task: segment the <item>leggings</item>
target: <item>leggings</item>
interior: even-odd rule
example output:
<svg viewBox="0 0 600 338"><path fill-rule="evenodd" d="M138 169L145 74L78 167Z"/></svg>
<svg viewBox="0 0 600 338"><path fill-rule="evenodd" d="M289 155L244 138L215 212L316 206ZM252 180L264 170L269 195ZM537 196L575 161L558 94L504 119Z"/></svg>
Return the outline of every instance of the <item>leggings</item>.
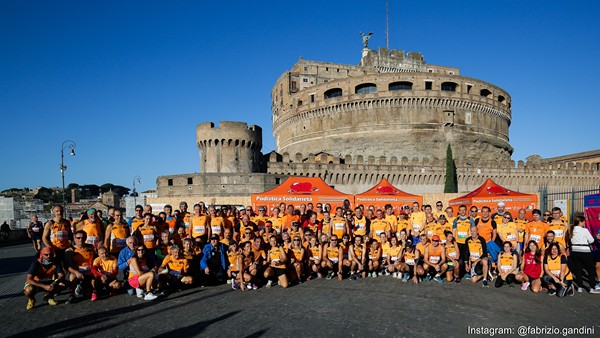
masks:
<svg viewBox="0 0 600 338"><path fill-rule="evenodd" d="M515 283L515 274L511 273L512 274L507 275L506 280L504 280L498 276L495 282L495 287L498 288L504 285L504 283L507 283L509 286Z"/></svg>

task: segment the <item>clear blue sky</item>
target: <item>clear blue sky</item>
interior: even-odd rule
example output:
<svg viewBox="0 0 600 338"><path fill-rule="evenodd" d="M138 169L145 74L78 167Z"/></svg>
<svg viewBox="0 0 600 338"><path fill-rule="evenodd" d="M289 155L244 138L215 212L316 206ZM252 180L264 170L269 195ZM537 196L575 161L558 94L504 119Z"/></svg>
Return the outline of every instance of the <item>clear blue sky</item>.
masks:
<svg viewBox="0 0 600 338"><path fill-rule="evenodd" d="M304 1L297 2L281 1L134 1L0 1L0 107L3 163L0 178L0 190L15 187L60 186L60 151L63 140L72 139L77 143L77 157L67 159L66 183L99 184L110 182L131 187L134 175L142 176L141 190L154 188L156 176L199 171L198 151L195 145L195 126L201 122L227 120L245 121L263 126L263 153L274 149L270 112L270 91L277 78L300 58L357 65L362 47L359 32L374 32L370 48L385 47L385 1ZM478 78L498 85L512 94L513 110L510 143L516 149L512 159L519 160L533 154L549 157L600 148L597 134L600 123L599 93L600 1L404 1L390 0L390 48L422 52L427 63L459 67L462 75Z"/></svg>

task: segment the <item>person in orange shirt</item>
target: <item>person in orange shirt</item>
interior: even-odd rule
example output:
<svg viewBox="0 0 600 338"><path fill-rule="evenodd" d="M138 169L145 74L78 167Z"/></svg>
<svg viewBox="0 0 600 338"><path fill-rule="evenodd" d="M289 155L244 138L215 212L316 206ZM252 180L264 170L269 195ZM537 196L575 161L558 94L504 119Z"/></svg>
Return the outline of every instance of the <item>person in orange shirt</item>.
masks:
<svg viewBox="0 0 600 338"><path fill-rule="evenodd" d="M130 235L130 231L129 227L125 221L123 221L122 210L116 209L113 215L114 219L113 222L108 225L106 229L104 247L106 247L112 255L117 256L122 249L126 246L126 240Z"/></svg>
<svg viewBox="0 0 600 338"><path fill-rule="evenodd" d="M297 212L292 204L291 204L289 205L288 205L286 210L286 214L283 218L284 222L284 231L290 228L292 223L292 222L296 222L300 224L301 224L301 219L299 213L300 213L299 209Z"/></svg>
<svg viewBox="0 0 600 338"><path fill-rule="evenodd" d="M92 284L93 292L91 297L91 301L96 301L98 294L104 288L108 288L112 291L108 294L112 295L116 294L116 291L121 287L121 283L117 279L117 274L118 270L117 265L117 258L109 254L106 248L103 247L98 249L98 257L93 262L92 269L91 271L94 277L91 282Z"/></svg>
<svg viewBox="0 0 600 338"><path fill-rule="evenodd" d="M173 210L171 205L168 204L164 206L165 220L169 227L168 229L171 235L175 233L177 226L177 217L173 214Z"/></svg>
<svg viewBox="0 0 600 338"><path fill-rule="evenodd" d="M135 205L135 211L136 215L128 220L128 223L130 227L130 232L132 233L136 231L138 227L144 223L143 216L143 206L139 205Z"/></svg>
<svg viewBox="0 0 600 338"><path fill-rule="evenodd" d="M161 265L159 271L159 278L160 288L164 288L167 287L171 289L179 288L193 284L193 277L188 274L189 265L188 264L188 260L180 254L180 248L176 245L172 245L169 250L170 254L166 256Z"/></svg>
<svg viewBox="0 0 600 338"><path fill-rule="evenodd" d="M433 278L436 282L441 283L443 282L442 277L448 268L446 261L446 256L444 248L440 243L440 238L438 235L434 235L431 240L431 245L426 246L424 256L423 268L427 276L426 277L430 280Z"/></svg>
<svg viewBox="0 0 600 338"><path fill-rule="evenodd" d="M302 242L299 236L297 236L292 239L292 243L290 249L289 247L290 259L291 266L295 274L291 279L293 283L294 279L298 284L302 283L302 276L305 266L308 262L306 261L305 250L303 246L302 247Z"/></svg>
<svg viewBox="0 0 600 338"><path fill-rule="evenodd" d="M334 234L340 239L345 233L350 233L350 231L347 220L344 216L344 210L340 207L336 207L336 214L331 220L331 233L327 235L329 237Z"/></svg>
<svg viewBox="0 0 600 338"><path fill-rule="evenodd" d="M518 233L516 225L512 220L512 216L510 212L505 212L502 218L502 223L497 225L498 236L502 244L507 241L511 242L513 249L519 251L518 242Z"/></svg>
<svg viewBox="0 0 600 338"><path fill-rule="evenodd" d="M186 232L189 232L191 214L186 210L188 210L188 206L187 202L181 200L179 208L181 210L177 216L178 227L182 227L182 228L186 229Z"/></svg>
<svg viewBox="0 0 600 338"><path fill-rule="evenodd" d="M368 247L367 252L368 257L367 258L367 275L374 278L378 276L378 273L380 269L381 261L382 250L379 241L373 240Z"/></svg>
<svg viewBox="0 0 600 338"><path fill-rule="evenodd" d="M157 234L156 227L152 225L152 219L153 215L148 213L144 215L144 224L138 227L137 231L133 234L138 238L139 243L143 243L143 244L148 250L148 255L153 255L155 254L154 250L157 245Z"/></svg>
<svg viewBox="0 0 600 338"><path fill-rule="evenodd" d="M81 296L84 289L89 286L92 278L92 273L91 273L95 251L94 246L90 244L86 244L86 232L82 230L78 230L74 235L74 243L65 253L66 266L68 270L68 280L71 285L71 292L65 304L72 304L75 300L75 296Z"/></svg>
<svg viewBox="0 0 600 338"><path fill-rule="evenodd" d="M86 244L92 244L96 250L100 247L104 247L104 235L102 226L102 222L96 217L96 210L92 208L87 211L88 218L77 224L77 230L82 230L86 232L87 236Z"/></svg>
<svg viewBox="0 0 600 338"><path fill-rule="evenodd" d="M260 236L264 233L265 223L269 218L266 214L266 207L264 206L259 206L258 209L258 214L252 217L251 216L251 221L257 225Z"/></svg>
<svg viewBox="0 0 600 338"><path fill-rule="evenodd" d="M279 284L282 288L288 288L288 279L286 274L286 270L288 258L286 252L287 250L280 246L277 241L277 237L273 235L269 239L270 248L267 253L267 258L266 263L267 267L264 272L264 277L267 281L266 287L271 287L273 283L273 278L277 277Z"/></svg>
<svg viewBox="0 0 600 338"><path fill-rule="evenodd" d="M341 247L338 242L338 238L336 235L332 235L329 243L325 244L323 250L323 260L321 264L322 268L328 272L326 279L331 279L337 274L339 280L342 280L342 271L343 255L343 251Z"/></svg>
<svg viewBox="0 0 600 338"><path fill-rule="evenodd" d="M73 235L69 221L63 218L63 214L64 208L60 205L55 205L52 210L54 217L45 223L42 236L42 240L45 246L53 249L56 258L60 263L64 262L66 249L69 248Z"/></svg>
<svg viewBox="0 0 600 338"><path fill-rule="evenodd" d="M410 232L412 228L409 220L408 219L408 215L405 210L400 210L399 212L398 219L397 230L396 234L399 235L402 230L405 230L407 236L410 236Z"/></svg>
<svg viewBox="0 0 600 338"><path fill-rule="evenodd" d="M544 238L547 232L547 223L543 222L541 218L542 212L538 209L534 209L532 212L532 221L527 223L525 233L524 241L527 243L530 241L535 241L540 249L544 247Z"/></svg>
<svg viewBox="0 0 600 338"><path fill-rule="evenodd" d="M437 201L436 204L436 210L433 212L434 216L436 219L439 218L440 215L444 214L443 204L442 201Z"/></svg>
<svg viewBox="0 0 600 338"><path fill-rule="evenodd" d="M227 259L229 264L227 271L228 279L227 283L231 285L233 290L239 290L239 284L237 280L237 276L240 271L240 267L238 266L240 253L237 244L233 241L228 247Z"/></svg>
<svg viewBox="0 0 600 338"><path fill-rule="evenodd" d="M209 225L210 223L210 218L207 214L202 212L203 210L200 204L194 204L194 215L191 216L190 221L190 238L197 239L199 236L203 243L207 243L208 239L211 235L211 229Z"/></svg>
<svg viewBox="0 0 600 338"><path fill-rule="evenodd" d="M317 203L316 207L317 219L320 221L322 221L324 217L322 204L321 203Z"/></svg>
<svg viewBox="0 0 600 338"><path fill-rule="evenodd" d="M308 276L307 280L311 280L316 272L318 280L322 278L322 273L320 272L321 268L321 261L323 256L322 245L318 243L317 238L313 235L309 237L307 246L308 262L307 269L310 275Z"/></svg>
<svg viewBox="0 0 600 338"><path fill-rule="evenodd" d="M58 304L54 299L54 295L60 292L61 288L64 287L63 281L64 275L61 262L55 260L54 251L51 247L43 247L39 253L39 258L32 263L27 273L24 290L24 294L28 299L27 310L33 309L36 301L35 294L41 291L46 291L45 299L49 305L54 306Z"/></svg>
<svg viewBox="0 0 600 338"><path fill-rule="evenodd" d="M563 247L568 248L567 239L570 238L571 227L567 222L562 219L563 214L560 208L556 207L551 209L552 219L548 223L548 231L552 230L554 232L555 236L554 240L562 245Z"/></svg>
<svg viewBox="0 0 600 338"><path fill-rule="evenodd" d="M225 222L221 212L220 210L216 210L214 206L210 206L208 210L208 212L210 219L209 223L210 225L210 231L211 235L217 235L221 238L223 238L224 232L224 226Z"/></svg>
<svg viewBox="0 0 600 338"><path fill-rule="evenodd" d="M271 224L272 222L273 230L278 234L276 235L281 236L282 233L284 228L284 222L285 220L281 217L280 216L280 211L278 207L274 207L276 208L273 208L273 213L271 219L270 217Z"/></svg>
<svg viewBox="0 0 600 338"><path fill-rule="evenodd" d="M449 224L453 224L454 221L456 217L454 214L454 209L451 207L447 207L445 210L446 217L447 221Z"/></svg>

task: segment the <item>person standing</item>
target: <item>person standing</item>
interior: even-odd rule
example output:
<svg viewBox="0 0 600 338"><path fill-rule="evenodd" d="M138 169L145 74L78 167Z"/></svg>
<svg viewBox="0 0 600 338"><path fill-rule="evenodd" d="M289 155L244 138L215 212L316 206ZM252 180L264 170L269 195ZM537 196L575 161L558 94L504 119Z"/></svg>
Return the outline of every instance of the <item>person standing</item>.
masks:
<svg viewBox="0 0 600 338"><path fill-rule="evenodd" d="M589 231L585 226L585 218L579 215L575 216L572 233L571 242L571 254L569 258L572 264L575 281L577 285L577 292L584 292L583 279L583 270L585 269L587 273L590 287L590 293L600 293L600 289L594 289L596 276L595 264L591 246L595 240Z"/></svg>
<svg viewBox="0 0 600 338"><path fill-rule="evenodd" d="M55 205L53 209L54 216L52 220L47 221L44 227L44 231L42 236L42 240L45 246L53 249L57 260L64 263L65 256L65 252L70 246L73 236L71 229L71 225L69 221L63 218L63 207L60 205Z"/></svg>
<svg viewBox="0 0 600 338"><path fill-rule="evenodd" d="M35 249L36 253L40 251L42 246L42 236L44 227L41 221L39 221L37 215L32 215L32 219L27 228L28 237L32 240L34 251Z"/></svg>

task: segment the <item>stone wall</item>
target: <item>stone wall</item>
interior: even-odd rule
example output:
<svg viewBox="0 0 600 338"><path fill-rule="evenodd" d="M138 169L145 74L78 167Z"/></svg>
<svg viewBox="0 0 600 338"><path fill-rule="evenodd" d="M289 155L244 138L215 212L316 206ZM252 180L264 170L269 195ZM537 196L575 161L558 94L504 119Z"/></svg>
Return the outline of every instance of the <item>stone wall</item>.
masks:
<svg viewBox="0 0 600 338"><path fill-rule="evenodd" d="M372 68L391 63L390 57L374 60L369 59L381 54L370 50L366 57L373 67L346 66L301 60L288 75L280 77L272 90L273 130L276 141L276 152L305 153L322 151L338 156L353 155L396 156L444 158L447 144L452 144L456 157L468 160L494 161L498 158L508 161L513 150L509 143L509 128L511 121L511 97L506 91L485 81L458 75L458 69L426 65L414 71L395 72ZM416 55L411 58L398 59L399 65L407 62L418 63L422 56ZM400 83L406 88L400 89L393 87ZM360 91L366 86L370 88L367 92Z"/></svg>

